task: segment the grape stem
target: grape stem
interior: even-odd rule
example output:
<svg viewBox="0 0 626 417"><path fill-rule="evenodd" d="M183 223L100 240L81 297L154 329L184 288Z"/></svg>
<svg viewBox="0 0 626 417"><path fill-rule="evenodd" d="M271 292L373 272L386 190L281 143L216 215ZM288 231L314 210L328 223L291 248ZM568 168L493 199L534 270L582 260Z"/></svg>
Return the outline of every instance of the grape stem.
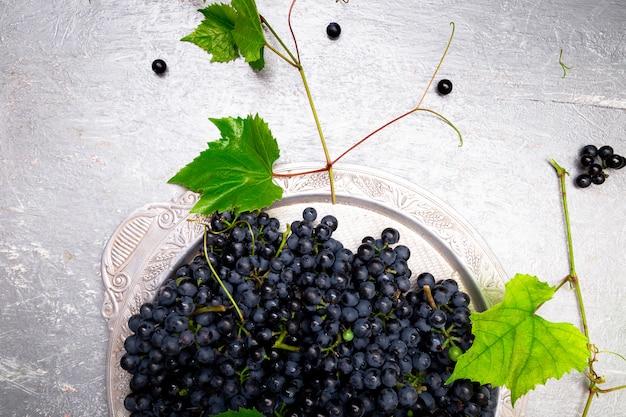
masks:
<svg viewBox="0 0 626 417"><path fill-rule="evenodd" d="M561 78L565 78L567 74L567 70L573 69L573 67L571 66L567 66L562 60L563 51L561 48L559 55L559 64L561 67L563 71L563 74Z"/></svg>
<svg viewBox="0 0 626 417"><path fill-rule="evenodd" d="M428 303L433 310L437 310L437 306L432 295L432 291L431 290L430 285L424 285L423 287L424 293L427 299Z"/></svg>
<svg viewBox="0 0 626 417"><path fill-rule="evenodd" d="M272 347L277 349L281 349L293 352L299 352L299 347L290 345L284 343L284 340L287 335L287 332L283 330L279 335L279 336L275 342Z"/></svg>
<svg viewBox="0 0 626 417"><path fill-rule="evenodd" d="M303 66L301 62L296 39L291 23L291 14L296 0L293 0L290 7L288 18L289 27L296 49L296 55L294 55L277 33L267 21L260 15L261 22L265 25L287 54L289 58L282 54L266 42L266 46L273 52L288 63L296 68L300 75L302 82L312 114L325 157L326 162L326 166L324 170L328 172L331 194L332 203L335 204L336 200L332 166L332 162L321 124Z"/></svg>
<svg viewBox="0 0 626 417"><path fill-rule="evenodd" d="M276 259L280 255L285 245L290 234L291 225L287 223L286 228L286 230L283 235L283 237L275 255Z"/></svg>
<svg viewBox="0 0 626 417"><path fill-rule="evenodd" d="M583 331L584 335L589 339L589 335L588 324L581 291L575 266L575 262L573 242L567 195L566 184L565 179L569 174L566 170L559 165L553 158L550 161L556 171L560 181L561 194L561 198L566 229L570 272L564 281L569 282L573 287L575 291L580 311Z"/></svg>
<svg viewBox="0 0 626 417"><path fill-rule="evenodd" d="M221 287L224 291L230 301L237 312L240 319L243 323L245 320L243 314L227 288L226 287L223 282L220 278L212 264L208 255L207 235L208 231L207 232L208 227L205 226L205 230L203 238L203 242L204 256L210 269L212 274Z"/></svg>
<svg viewBox="0 0 626 417"><path fill-rule="evenodd" d="M568 276L557 286L557 290L563 287L568 281L575 291L580 313L582 326L585 337L589 340L589 335L588 324L578 276L576 272L571 225L567 200L567 196L565 179L569 174L566 170L557 163L554 159L550 159L550 162L556 171L560 181L561 197L567 236L569 263L570 272ZM626 385L623 385L610 388L600 388L598 385L605 382L604 377L597 374L594 369L594 364L597 360L598 349L594 344L588 343L590 354L588 361L588 371L584 373L589 380L588 395L583 412L582 417L586 417L590 409L593 400L599 393L606 393L622 389L626 389Z"/></svg>
<svg viewBox="0 0 626 417"><path fill-rule="evenodd" d="M193 314L194 316L205 313L210 312L224 312L226 311L226 307L222 305L218 305L216 306L204 306L196 309Z"/></svg>

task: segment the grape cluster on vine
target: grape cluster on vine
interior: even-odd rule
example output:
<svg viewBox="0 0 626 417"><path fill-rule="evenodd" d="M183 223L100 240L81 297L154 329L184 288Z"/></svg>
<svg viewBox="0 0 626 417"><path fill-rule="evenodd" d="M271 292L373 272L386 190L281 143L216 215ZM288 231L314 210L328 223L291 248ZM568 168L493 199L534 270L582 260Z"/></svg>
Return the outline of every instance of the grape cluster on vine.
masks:
<svg viewBox="0 0 626 417"><path fill-rule="evenodd" d="M253 408L268 416L290 417L435 416L439 417L494 416L497 399L493 387L462 380L446 385L458 356L472 345L469 298L452 278L438 281L429 273L421 273L411 281L412 272L407 264L411 249L399 243L399 231L386 227L377 238L366 236L354 253L333 236L339 221L330 214L319 219L316 210L310 207L283 232L278 220L261 211L243 213L237 217L228 212L214 215L197 255L190 263L180 266L160 288L154 299L144 303L128 322L131 333L124 342L125 351L119 365L132 376L124 405L133 417L170 416L205 416L242 408Z"/></svg>

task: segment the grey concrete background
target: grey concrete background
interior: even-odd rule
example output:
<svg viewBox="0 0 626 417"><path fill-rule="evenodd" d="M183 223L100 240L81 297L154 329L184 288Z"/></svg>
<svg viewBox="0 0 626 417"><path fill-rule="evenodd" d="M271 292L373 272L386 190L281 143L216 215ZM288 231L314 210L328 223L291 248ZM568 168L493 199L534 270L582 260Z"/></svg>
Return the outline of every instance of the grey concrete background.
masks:
<svg viewBox="0 0 626 417"><path fill-rule="evenodd" d="M218 135L208 118L259 113L269 124L281 147L281 163L324 159L297 72L268 52L266 70L254 74L245 63L211 64L205 51L179 40L199 24L202 1L57 0L0 3L0 416L106 416L105 370L107 334L100 312L104 295L100 274L100 257L107 239L130 212L148 203L176 198L182 190L166 181ZM459 149L454 131L434 117L419 113L389 127L343 160L386 171L415 183L448 203L482 235L509 274L529 273L555 284L569 272L558 181L547 158L553 158L576 175L578 150L585 144L609 145L626 155L626 8L621 0L416 1L298 0L292 18L307 75L333 156L383 123L416 105L445 47L453 20L457 32L438 77L452 79L454 92L442 98L431 88L423 105L444 114L464 133L465 145ZM568 186L577 269L582 284L593 341L603 350L626 354L625 260L626 232L623 199L626 186L626 170L613 173L603 185L583 190ZM527 416L579 416L584 406L584 377L570 374L528 394ZM578 323L573 293L565 291L540 310L546 318ZM258 0L259 9L285 39L289 40L286 18L290 2ZM625 416L626 392L603 395L595 401L589 416ZM612 385L626 384L626 363L615 355L603 354L598 368ZM326 38L325 27L332 20L340 23L344 32L336 42ZM166 59L169 71L158 78L149 67L155 58ZM559 50L570 69L564 79L559 62Z"/></svg>

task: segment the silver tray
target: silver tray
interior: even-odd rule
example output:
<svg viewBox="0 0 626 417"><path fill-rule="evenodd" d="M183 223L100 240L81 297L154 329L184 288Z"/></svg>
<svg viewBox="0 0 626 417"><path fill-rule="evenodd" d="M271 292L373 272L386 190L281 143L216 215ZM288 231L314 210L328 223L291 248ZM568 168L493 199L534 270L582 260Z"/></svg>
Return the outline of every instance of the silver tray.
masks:
<svg viewBox="0 0 626 417"><path fill-rule="evenodd" d="M333 214L339 220L339 227L333 235L343 243L345 247L356 249L364 236L376 236L386 227L396 227L400 233L400 242L412 249L409 265L415 276L421 272L429 271L438 279L454 278L470 296L474 310L481 311L501 299L507 277L491 250L474 230L452 210L431 194L403 180L359 166L343 165L334 169L336 204L331 203L327 172L291 177L280 177L275 180L284 190L283 199L270 207L268 212L283 223L299 219L305 206L314 206L320 215ZM102 259L102 276L106 293L101 313L108 324L109 338L106 377L110 415L116 417L129 416L122 403L129 390L130 376L118 365L124 351L123 345L125 338L131 333L127 325L128 319L137 312L142 304L152 298L161 284L189 254L189 250L196 249L202 237L203 227L193 220L196 216L188 212L199 196L189 192L170 202L150 204L135 211L119 226L106 245ZM522 417L526 406L524 397L512 409L509 390L499 389L498 417ZM283 165L276 171L283 173L309 171L320 165Z"/></svg>

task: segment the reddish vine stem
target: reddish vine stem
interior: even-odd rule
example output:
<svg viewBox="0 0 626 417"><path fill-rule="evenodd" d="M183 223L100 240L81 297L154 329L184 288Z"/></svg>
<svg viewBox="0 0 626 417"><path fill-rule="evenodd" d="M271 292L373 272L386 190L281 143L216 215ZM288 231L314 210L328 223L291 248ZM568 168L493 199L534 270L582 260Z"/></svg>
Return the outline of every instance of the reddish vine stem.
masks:
<svg viewBox="0 0 626 417"><path fill-rule="evenodd" d="M452 127L460 137L462 146L462 137L460 131L447 119L440 114L432 110L426 109L420 107L434 80L450 47L454 34L454 23L450 22L452 29L449 40L436 68L431 77L416 107L389 121L384 124L370 133L350 147L338 157L332 160L329 154L328 150L312 97L301 62L297 40L292 24L292 15L296 0L292 0L288 12L287 21L289 29L295 48L295 55L291 53L289 49L282 41L278 35L264 18L260 15L261 23L267 27L290 57L289 59L266 42L266 46L284 60L298 69L304 85L315 122L325 155L327 165L323 168L303 172L284 174L272 173L272 177L290 177L327 171L329 178L331 198L333 204L336 203L336 199L333 168L334 164L351 151L382 130L392 124L417 111L424 111L434 114Z"/></svg>
<svg viewBox="0 0 626 417"><path fill-rule="evenodd" d="M454 37L455 27L454 22L450 22L452 29L450 36L445 49L439 61L416 107L387 122L368 134L363 138L351 146L332 162L332 165L342 158L347 154L376 134L390 125L420 110L427 110L421 108L421 106L448 52L453 38ZM449 124L454 127L450 122Z"/></svg>
<svg viewBox="0 0 626 417"><path fill-rule="evenodd" d="M273 171L272 176L278 178L287 178L297 176L306 175L324 172L328 171L329 170L325 167L323 168L315 169L313 170L303 171L292 173L278 173L274 172Z"/></svg>
<svg viewBox="0 0 626 417"><path fill-rule="evenodd" d="M288 25L294 45L297 59L298 62L300 62L300 57L298 45L295 33L292 26L291 19L293 9L296 2L296 0L292 0L288 13L288 17L287 19Z"/></svg>
<svg viewBox="0 0 626 417"><path fill-rule="evenodd" d="M400 120L408 116L417 111L417 108L414 108L387 122L382 125L368 134L360 140L351 146L332 161L332 165L336 163L342 158L356 148L373 136L387 127Z"/></svg>
<svg viewBox="0 0 626 417"><path fill-rule="evenodd" d="M300 175L304 175L326 171L332 176L332 167L341 159L349 153L375 135L389 126L414 113L420 111L424 111L432 113L443 120L455 129L460 138L460 144L462 144L462 136L456 127L448 120L438 113L428 109L420 108L448 52L454 35L455 27L454 22L450 22L452 29L449 40L436 68L431 77L416 107L396 117L380 126L355 143L333 160L327 160L327 167L314 170L296 173L282 174L273 173L273 177L291 177ZM295 4L296 0L292 0L288 15L288 24L295 47L297 59L299 63L300 57L296 38L292 27L291 20L292 11ZM332 195L334 201L334 190L330 190Z"/></svg>

